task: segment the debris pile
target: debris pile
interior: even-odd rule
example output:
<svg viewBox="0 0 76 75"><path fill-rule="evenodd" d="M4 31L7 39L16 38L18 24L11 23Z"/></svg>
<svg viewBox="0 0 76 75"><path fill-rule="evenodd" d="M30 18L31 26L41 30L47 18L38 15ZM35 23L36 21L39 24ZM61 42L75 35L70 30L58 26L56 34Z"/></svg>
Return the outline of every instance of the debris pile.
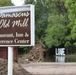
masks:
<svg viewBox="0 0 76 75"><path fill-rule="evenodd" d="M44 46L42 42L43 41L39 41L32 49L28 54L27 57L28 61L30 61L39 62L44 60L44 56L43 58L45 49L42 47Z"/></svg>

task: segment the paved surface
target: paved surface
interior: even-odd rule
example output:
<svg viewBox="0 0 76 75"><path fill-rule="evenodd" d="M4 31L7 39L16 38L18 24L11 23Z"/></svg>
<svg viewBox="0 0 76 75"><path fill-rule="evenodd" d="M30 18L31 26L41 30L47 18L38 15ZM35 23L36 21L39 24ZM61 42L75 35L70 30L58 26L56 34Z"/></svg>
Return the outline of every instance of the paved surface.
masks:
<svg viewBox="0 0 76 75"><path fill-rule="evenodd" d="M24 64L26 63L21 63L21 66L29 72L33 74L34 75L76 75L76 63L52 63L46 62L48 63L44 62L40 62L38 63L30 63Z"/></svg>

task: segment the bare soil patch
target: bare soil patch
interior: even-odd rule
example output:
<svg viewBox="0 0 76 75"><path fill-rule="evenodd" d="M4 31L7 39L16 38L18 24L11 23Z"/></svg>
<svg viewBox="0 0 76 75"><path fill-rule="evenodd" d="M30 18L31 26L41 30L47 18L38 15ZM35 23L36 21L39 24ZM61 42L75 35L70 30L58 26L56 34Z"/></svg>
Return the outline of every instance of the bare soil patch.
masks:
<svg viewBox="0 0 76 75"><path fill-rule="evenodd" d="M14 64L13 75L33 75L31 74L24 69L16 62L14 62ZM0 75L7 75L7 60L1 59L0 60Z"/></svg>

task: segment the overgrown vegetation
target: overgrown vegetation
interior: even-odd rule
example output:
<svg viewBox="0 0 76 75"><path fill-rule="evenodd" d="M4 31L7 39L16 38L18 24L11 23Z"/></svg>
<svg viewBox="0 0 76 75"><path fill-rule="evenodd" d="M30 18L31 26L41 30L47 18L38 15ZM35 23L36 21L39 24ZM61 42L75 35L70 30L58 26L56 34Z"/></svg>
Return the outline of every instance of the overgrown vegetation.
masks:
<svg viewBox="0 0 76 75"><path fill-rule="evenodd" d="M36 42L40 40L42 40L45 44L48 50L49 49L53 47L65 47L67 50L70 46L72 48L76 48L76 1L74 0L25 0L25 4L34 4L35 6L35 16L36 24L35 22L36 28L36 35L35 33L36 37Z"/></svg>

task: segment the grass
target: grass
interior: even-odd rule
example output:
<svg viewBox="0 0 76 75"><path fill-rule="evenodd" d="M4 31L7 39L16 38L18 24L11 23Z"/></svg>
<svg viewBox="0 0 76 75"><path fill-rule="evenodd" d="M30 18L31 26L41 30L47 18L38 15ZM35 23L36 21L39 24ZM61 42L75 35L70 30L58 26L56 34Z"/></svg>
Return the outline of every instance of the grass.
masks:
<svg viewBox="0 0 76 75"><path fill-rule="evenodd" d="M76 62L76 53L73 54L65 55L66 59L66 62Z"/></svg>

